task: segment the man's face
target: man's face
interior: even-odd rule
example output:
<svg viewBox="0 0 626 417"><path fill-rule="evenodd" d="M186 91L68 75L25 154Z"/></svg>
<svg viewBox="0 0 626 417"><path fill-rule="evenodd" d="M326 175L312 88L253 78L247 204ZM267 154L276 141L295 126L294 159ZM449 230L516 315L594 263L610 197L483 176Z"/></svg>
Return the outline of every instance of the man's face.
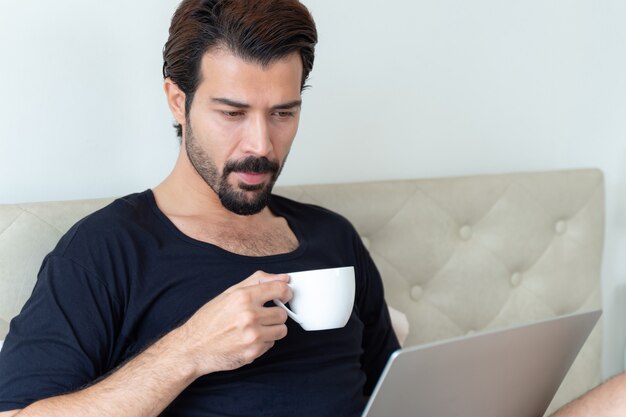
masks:
<svg viewBox="0 0 626 417"><path fill-rule="evenodd" d="M275 61L264 67L257 63L245 61L222 49L217 49L204 55L201 65L201 82L195 94L184 128L184 144L189 160L198 173L219 197L223 206L234 213L242 215L256 214L264 208L273 186L283 166L297 131L300 116L302 64L299 54L295 53L283 59Z"/></svg>

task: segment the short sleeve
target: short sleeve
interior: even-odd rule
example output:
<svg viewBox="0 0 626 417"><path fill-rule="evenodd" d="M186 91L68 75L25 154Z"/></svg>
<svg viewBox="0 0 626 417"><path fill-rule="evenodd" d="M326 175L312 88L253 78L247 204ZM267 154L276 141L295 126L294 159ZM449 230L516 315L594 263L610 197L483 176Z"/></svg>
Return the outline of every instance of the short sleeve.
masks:
<svg viewBox="0 0 626 417"><path fill-rule="evenodd" d="M388 309L384 297L384 288L380 274L369 253L357 236L357 251L358 269L357 273L362 281L361 289L357 294L356 302L359 309L359 315L364 325L362 346L363 352L361 359L362 368L367 377L364 388L364 395L370 396L391 354L401 347L392 327Z"/></svg>
<svg viewBox="0 0 626 417"><path fill-rule="evenodd" d="M11 321L10 329L0 355L0 411L22 408L37 400L73 391L85 386L103 374L107 368L116 331L115 324L118 313L117 302L109 294L104 285L91 273L73 261L57 256L48 256L44 261L32 294L19 315Z"/></svg>

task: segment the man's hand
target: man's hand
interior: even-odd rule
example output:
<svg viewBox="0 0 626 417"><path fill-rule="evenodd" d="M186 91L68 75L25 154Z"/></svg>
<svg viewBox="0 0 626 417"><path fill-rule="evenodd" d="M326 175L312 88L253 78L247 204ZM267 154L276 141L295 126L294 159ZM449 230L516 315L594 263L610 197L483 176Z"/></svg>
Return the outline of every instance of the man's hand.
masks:
<svg viewBox="0 0 626 417"><path fill-rule="evenodd" d="M286 313L281 307L263 307L266 302L277 298L286 303L292 297L287 275L272 275L259 271L240 283L230 288L204 305L184 324L168 333L119 369L97 383L79 391L39 401L24 409L0 414L19 417L64 417L73 416L116 417L121 416L136 417L157 416L191 383L198 377L211 372L235 369L253 361L272 347L275 341L287 336Z"/></svg>
<svg viewBox="0 0 626 417"><path fill-rule="evenodd" d="M194 365L195 373L199 376L212 372L236 369L251 362L269 350L277 340L284 338L287 334L286 320L288 316L281 307L264 307L265 303L274 299L279 299L286 303L291 299L292 293L287 284L289 280L288 275L273 275L258 271L240 283L230 288L200 308L185 324L175 331Z"/></svg>

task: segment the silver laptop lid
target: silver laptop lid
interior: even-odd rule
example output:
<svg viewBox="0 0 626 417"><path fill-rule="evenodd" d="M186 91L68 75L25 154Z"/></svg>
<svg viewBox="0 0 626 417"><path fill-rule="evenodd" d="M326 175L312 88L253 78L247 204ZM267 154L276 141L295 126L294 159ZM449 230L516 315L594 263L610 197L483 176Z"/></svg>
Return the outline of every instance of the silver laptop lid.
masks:
<svg viewBox="0 0 626 417"><path fill-rule="evenodd" d="M390 358L364 411L363 417L457 417L538 417L542 416L578 353L601 314L600 310L571 314L516 327L476 334L471 336L427 344L399 350Z"/></svg>

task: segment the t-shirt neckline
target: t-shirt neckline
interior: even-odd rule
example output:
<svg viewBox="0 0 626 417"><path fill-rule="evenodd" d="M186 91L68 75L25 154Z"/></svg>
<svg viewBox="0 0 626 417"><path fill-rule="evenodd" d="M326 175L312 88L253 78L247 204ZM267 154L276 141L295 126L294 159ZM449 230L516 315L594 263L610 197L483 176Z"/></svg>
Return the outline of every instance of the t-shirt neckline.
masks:
<svg viewBox="0 0 626 417"><path fill-rule="evenodd" d="M248 262L261 262L281 261L296 258L302 255L306 249L307 244L307 240L301 230L296 219L288 213L281 210L280 204L275 204L275 196L273 195L269 198L268 206L272 213L280 217L284 217L290 228L295 235L299 243L298 247L294 250L290 252L281 254L261 256L253 256L238 254L224 249L217 245L199 240L191 237L183 233L160 209L157 204L152 189L147 189L144 193L150 207L158 219L178 238L186 242L209 250L218 252L229 257Z"/></svg>

